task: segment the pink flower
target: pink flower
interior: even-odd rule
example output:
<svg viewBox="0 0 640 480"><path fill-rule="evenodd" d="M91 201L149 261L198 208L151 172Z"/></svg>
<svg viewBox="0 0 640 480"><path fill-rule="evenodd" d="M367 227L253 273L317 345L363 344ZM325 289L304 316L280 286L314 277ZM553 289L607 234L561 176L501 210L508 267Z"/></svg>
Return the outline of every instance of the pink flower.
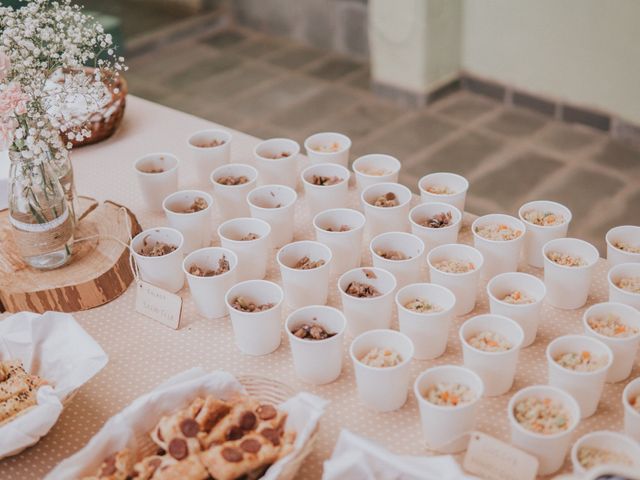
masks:
<svg viewBox="0 0 640 480"><path fill-rule="evenodd" d="M15 83L11 83L4 91L0 92L0 118L8 115L14 112L19 115L22 115L26 113L26 103L29 99L28 95L23 93L19 84Z"/></svg>
<svg viewBox="0 0 640 480"><path fill-rule="evenodd" d="M0 82L3 82L6 78L11 68L11 63L9 58L4 52L0 51Z"/></svg>

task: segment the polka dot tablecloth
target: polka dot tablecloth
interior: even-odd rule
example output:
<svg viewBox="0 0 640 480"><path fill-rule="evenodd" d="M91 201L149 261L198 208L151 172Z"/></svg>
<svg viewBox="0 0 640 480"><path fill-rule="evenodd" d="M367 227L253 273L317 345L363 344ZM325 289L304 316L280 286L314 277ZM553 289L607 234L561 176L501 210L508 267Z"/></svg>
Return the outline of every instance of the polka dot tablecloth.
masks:
<svg viewBox="0 0 640 480"><path fill-rule="evenodd" d="M86 444L106 420L139 396L176 373L195 366L229 371L234 374L258 374L285 382L297 390L306 390L331 401L323 420L317 445L300 472L300 478L311 479L321 478L323 461L330 456L340 429L345 428L382 444L392 451L401 454L430 455L423 444L416 400L410 392L406 405L394 412L381 414L367 410L358 402L353 369L347 353L350 336L345 339L343 373L336 382L323 386L307 386L295 378L289 346L284 335L280 348L268 356L252 357L241 354L235 346L229 319L206 320L198 315L186 287L181 293L184 303L182 327L176 332L134 311L135 291L131 287L121 297L102 307L73 314L79 323L99 342L109 356L109 362L103 371L82 388L48 435L33 447L16 456L0 461L0 479L40 479L56 464ZM172 152L180 157L180 188L210 188L193 174L185 138L194 131L217 126L209 122L130 96L123 126L114 137L103 143L81 149L73 154L78 193L104 200L109 199L133 209L144 229L167 224L162 214L147 211L139 194L132 165L136 158L150 152ZM581 316L588 305L607 300L606 263L601 260L595 270L594 281L587 305L581 309L565 312L544 305L538 336L534 344L521 352L514 387L506 395L482 400L477 421L477 429L504 440L510 439L506 411L507 403L512 394L524 386L547 383L545 349L550 340L565 333L582 333ZM575 439L586 432L601 429L622 430L621 392L627 381L616 384L607 384L597 414L581 423L573 435ZM477 306L471 315L455 318L445 355L433 361L411 361L411 380L424 370L437 364L463 364L458 329L469 316L489 312L484 282L478 292ZM258 139L233 131L232 162L252 163L252 150ZM296 239L314 238L310 214L302 195L296 206ZM341 306L335 278L331 278L329 305ZM465 218L459 241L470 243L469 218ZM267 278L280 283L280 275L272 257ZM363 248L363 265L371 265L366 238ZM358 197L352 189L350 207L360 209ZM541 270L521 266L521 270L541 277ZM630 379L639 374L637 365ZM220 245L216 236L212 244Z"/></svg>

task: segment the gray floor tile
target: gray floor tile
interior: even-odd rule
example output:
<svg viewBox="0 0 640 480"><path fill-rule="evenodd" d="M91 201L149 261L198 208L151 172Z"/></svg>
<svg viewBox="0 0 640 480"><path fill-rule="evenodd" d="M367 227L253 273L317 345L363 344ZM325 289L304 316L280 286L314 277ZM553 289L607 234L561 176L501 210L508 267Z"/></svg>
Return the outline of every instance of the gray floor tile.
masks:
<svg viewBox="0 0 640 480"><path fill-rule="evenodd" d="M472 95L464 94L458 94L456 99L445 107L439 110L440 113L454 120L465 123L472 121L481 115L498 108L499 104L488 99L477 95Z"/></svg>
<svg viewBox="0 0 640 480"><path fill-rule="evenodd" d="M290 137L285 130L276 126L269 124L265 124L264 122L258 123L251 122L242 129L246 133L252 135L261 139L278 138L282 137L287 138ZM304 148L301 142L301 150L305 149Z"/></svg>
<svg viewBox="0 0 640 480"><path fill-rule="evenodd" d="M594 160L598 163L607 167L610 167L622 172L636 175L640 175L640 151L629 146L620 143L614 140L610 140L599 153L595 155Z"/></svg>
<svg viewBox="0 0 640 480"><path fill-rule="evenodd" d="M370 153L385 153L393 155L397 157L402 161L407 157L416 153L423 148L439 140L444 136L452 132L455 128L448 123L426 113L422 113L416 117L390 127L383 133L368 142L367 147Z"/></svg>
<svg viewBox="0 0 640 480"><path fill-rule="evenodd" d="M247 37L242 33L235 30L226 30L214 34L201 40L201 42L205 43L211 46L218 48L225 48L236 45L244 41Z"/></svg>
<svg viewBox="0 0 640 480"><path fill-rule="evenodd" d="M317 120L325 118L338 112L346 109L357 101L357 97L344 89L334 86L330 86L320 92L297 104L273 116L271 121L276 125L291 129L304 129L319 122Z"/></svg>
<svg viewBox="0 0 640 480"><path fill-rule="evenodd" d="M616 226L623 225L638 225L640 222L640 189L636 194L631 197L617 215L602 215L602 220L598 225L587 232L589 239L600 251L603 257L606 253L606 243L604 239L608 230Z"/></svg>
<svg viewBox="0 0 640 480"><path fill-rule="evenodd" d="M266 60L271 63L280 67L291 69L297 69L307 65L314 61L315 61L326 55L326 52L303 46L295 46L269 56Z"/></svg>
<svg viewBox="0 0 640 480"><path fill-rule="evenodd" d="M623 186L623 182L615 178L609 176L583 169L577 169L568 176L567 176L560 185L556 185L544 191L540 197L559 202L567 206L572 211L573 221L578 225L585 223L593 214L599 214L593 210L598 202L617 193Z"/></svg>
<svg viewBox="0 0 640 480"><path fill-rule="evenodd" d="M473 183L471 187L475 195L494 200L503 206L505 210L513 211L513 204L528 191L534 188L545 179L551 176L564 165L562 162L533 152L526 152L513 159L499 169L488 172Z"/></svg>
<svg viewBox="0 0 640 480"><path fill-rule="evenodd" d="M241 114L250 116L257 119L264 119L286 109L294 103L301 101L314 95L322 88L323 83L301 76L291 76L276 84L264 90L247 95L235 100L226 103L227 107Z"/></svg>
<svg viewBox="0 0 640 480"><path fill-rule="evenodd" d="M514 108L507 108L496 117L485 124L485 127L493 132L513 137L521 137L531 135L543 127L548 120L543 117L525 112Z"/></svg>
<svg viewBox="0 0 640 480"><path fill-rule="evenodd" d="M219 54L214 50L206 46L194 41L178 45L171 45L161 49L159 52L151 52L139 57L135 57L128 62L129 70L126 74L127 78L131 75L138 75L144 78L146 82L156 84L163 84L167 78L171 77L195 65L201 65L208 62L216 57Z"/></svg>
<svg viewBox="0 0 640 480"><path fill-rule="evenodd" d="M311 69L308 73L312 76L326 80L337 80L361 68L363 64L344 58L339 58L331 57L322 62L317 66Z"/></svg>
<svg viewBox="0 0 640 480"><path fill-rule="evenodd" d="M200 61L196 59L191 65L181 71L174 74L168 79L167 84L174 88L181 89L195 82L201 81L205 79L209 79L238 67L244 62L243 58L235 54L222 53L206 61Z"/></svg>
<svg viewBox="0 0 640 480"><path fill-rule="evenodd" d="M490 156L501 148L504 143L492 137L476 132L470 132L462 137L451 141L447 143L437 150L424 158L416 168L423 170L427 168L432 171L450 171L467 177L473 170Z"/></svg>
<svg viewBox="0 0 640 480"><path fill-rule="evenodd" d="M371 74L369 68L364 68L359 72L351 76L346 82L348 85L361 90L370 91L371 87Z"/></svg>
<svg viewBox="0 0 640 480"><path fill-rule="evenodd" d="M359 105L347 112L332 115L329 119L332 125L332 129L348 136L353 140L370 134L378 129L382 128L403 114L403 110L397 107L381 103L368 102Z"/></svg>
<svg viewBox="0 0 640 480"><path fill-rule="evenodd" d="M236 48L233 49L234 52L240 55L252 58L262 58L269 55L272 55L283 50L288 45L281 40L268 37L260 37L258 38L252 39L242 43Z"/></svg>
<svg viewBox="0 0 640 480"><path fill-rule="evenodd" d="M573 152L593 144L599 137L598 135L573 126L567 125L557 122L553 122L538 136L537 141L542 146L561 152Z"/></svg>

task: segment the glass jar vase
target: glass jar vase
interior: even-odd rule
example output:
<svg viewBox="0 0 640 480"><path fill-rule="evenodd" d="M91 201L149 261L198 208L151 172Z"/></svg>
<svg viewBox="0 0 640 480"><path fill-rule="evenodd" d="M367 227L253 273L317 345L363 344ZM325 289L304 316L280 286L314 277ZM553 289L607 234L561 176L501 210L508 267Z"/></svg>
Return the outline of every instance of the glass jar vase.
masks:
<svg viewBox="0 0 640 480"><path fill-rule="evenodd" d="M46 157L26 159L20 153L10 152L11 165L9 177L9 217L18 253L29 266L39 269L55 269L67 263L71 256L73 240L74 222L73 215L57 174Z"/></svg>

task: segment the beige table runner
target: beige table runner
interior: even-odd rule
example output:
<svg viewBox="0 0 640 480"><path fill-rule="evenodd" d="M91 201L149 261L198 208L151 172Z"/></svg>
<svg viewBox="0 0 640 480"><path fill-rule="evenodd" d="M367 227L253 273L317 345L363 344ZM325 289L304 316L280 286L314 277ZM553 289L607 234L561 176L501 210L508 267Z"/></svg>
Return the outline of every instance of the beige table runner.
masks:
<svg viewBox="0 0 640 480"><path fill-rule="evenodd" d="M140 395L174 374L194 366L228 371L234 374L259 374L288 383L296 389L309 391L332 401L321 425L319 442L300 473L300 478L311 479L321 478L323 461L330 456L340 428L345 428L381 443L394 452L405 454L429 455L422 442L417 404L412 394L404 407L395 412L379 414L367 410L358 402L353 371L345 346L345 364L342 375L336 382L325 386L307 386L296 379L286 337L277 352L264 357L243 356L234 345L230 319L206 320L198 316L187 288L181 292L185 302L182 328L175 332L134 311L134 288L130 289L119 298L100 308L74 314L75 318L101 345L111 358L107 367L81 390L49 434L35 446L17 456L0 461L0 479L39 479L61 460L83 446L107 419ZM180 183L183 188L196 186L196 178L190 166L186 137L195 130L216 126L210 122L130 96L123 126L112 140L74 152L74 165L79 193L124 204L135 212L144 228L165 225L164 215L147 212L138 191L132 164L137 157L155 151L173 152L181 158ZM506 410L507 402L513 393L524 386L547 382L545 350L550 340L564 334L582 332L581 319L584 309L563 312L544 305L541 327L535 343L521 352L514 387L509 393L499 397L482 400L477 426L480 430L508 441L509 432ZM600 429L622 430L621 392L627 382L606 386L600 407L594 416L580 423L573 439L587 432ZM433 361L413 361L411 367L412 380L423 370L435 365L463 363L457 328L470 316L488 312L488 302L483 283L476 308L472 314L455 320L446 354ZM232 162L252 163L252 150L259 139L233 131ZM595 279L587 306L607 300L606 261L600 261L595 270ZM314 235L309 212L303 198L296 206L296 239L311 239ZM333 277L329 304L340 307L340 301ZM280 283L280 276L272 257L268 278ZM466 243L472 242L467 220L459 239ZM350 206L359 210L357 194L351 191ZM371 265L365 238L363 259L364 265ZM542 270L525 267L520 270L541 276ZM639 375L637 364L630 379ZM212 244L220 245L217 236ZM214 218L216 228L220 220Z"/></svg>

